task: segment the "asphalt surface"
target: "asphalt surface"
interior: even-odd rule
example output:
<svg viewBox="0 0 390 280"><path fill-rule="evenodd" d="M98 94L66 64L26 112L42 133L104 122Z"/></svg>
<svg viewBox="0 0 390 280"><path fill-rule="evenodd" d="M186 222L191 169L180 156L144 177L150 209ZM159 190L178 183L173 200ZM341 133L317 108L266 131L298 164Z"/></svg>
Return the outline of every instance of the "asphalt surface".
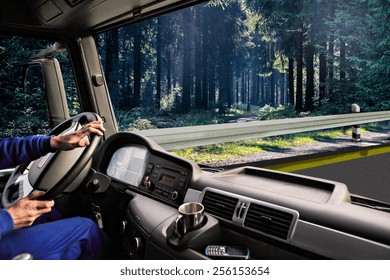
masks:
<svg viewBox="0 0 390 280"><path fill-rule="evenodd" d="M390 203L390 171L389 167L390 157L390 153L385 153L376 156L362 157L358 159L335 163L322 166L299 170L293 172L298 174L340 182L344 183L348 188L351 194L362 196L385 202ZM390 129L385 130L366 132L361 134L361 141L355 142L351 136L344 136L339 138L315 142L300 146L291 147L286 149L281 149L255 154L245 157L218 162L214 167L218 167L230 165L230 167L249 165L261 167L266 167L280 161L288 161L288 157L306 158L313 154L327 153L340 150L356 150L356 148L364 148L390 144Z"/></svg>

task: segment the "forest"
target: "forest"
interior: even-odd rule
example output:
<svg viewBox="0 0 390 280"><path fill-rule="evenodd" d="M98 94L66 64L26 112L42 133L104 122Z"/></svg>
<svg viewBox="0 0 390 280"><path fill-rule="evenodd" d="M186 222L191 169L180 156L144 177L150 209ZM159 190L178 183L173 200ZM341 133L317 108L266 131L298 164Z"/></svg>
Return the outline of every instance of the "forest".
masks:
<svg viewBox="0 0 390 280"><path fill-rule="evenodd" d="M285 110L285 116L308 114L322 115L327 114L350 113L351 103L357 103L363 111L390 110L390 2L385 0L215 0L203 4L103 33L97 39L113 104L116 109L126 111L139 107L187 113L192 110L217 108L221 114L237 106L246 110L267 106Z"/></svg>
<svg viewBox="0 0 390 280"><path fill-rule="evenodd" d="M13 136L25 136L38 133L45 134L50 131L48 120L48 111L44 89L44 84L42 74L42 70L37 67L30 68L29 73L35 74L28 74L24 82L22 75L22 66L28 62L32 56L37 54L42 50L52 45L52 41L36 38L31 38L0 34L0 112L1 116L0 121L0 137ZM67 52L56 54L56 58L60 62L68 103L69 112L71 116L75 115L80 112L80 105L75 82L70 61Z"/></svg>
<svg viewBox="0 0 390 280"><path fill-rule="evenodd" d="M262 119L349 113L352 103L358 104L363 112L371 111L390 110L390 0L213 0L199 5L98 34L96 40L111 97L121 130L126 130L225 122L226 118L214 119L226 116L232 111L249 112ZM0 35L0 108L2 116L0 126L4 135L11 135L24 127L21 114L38 127L42 126L36 117L42 115L30 108L32 104L42 102L42 91L27 97L23 95L20 68L30 57L53 43L48 41ZM71 114L77 113L80 109L77 98L77 89L66 53L59 55ZM204 117L198 123L196 119L197 113Z"/></svg>

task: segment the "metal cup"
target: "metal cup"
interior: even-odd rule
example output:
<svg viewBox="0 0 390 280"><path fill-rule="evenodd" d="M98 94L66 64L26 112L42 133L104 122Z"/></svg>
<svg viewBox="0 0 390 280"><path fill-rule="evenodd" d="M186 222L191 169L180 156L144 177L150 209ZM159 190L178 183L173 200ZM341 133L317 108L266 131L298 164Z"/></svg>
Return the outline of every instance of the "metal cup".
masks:
<svg viewBox="0 0 390 280"><path fill-rule="evenodd" d="M180 214L176 219L174 223L174 231L177 236L181 238L190 231L195 230L203 226L204 216L204 207L201 203L195 202L190 202L181 205L178 209Z"/></svg>

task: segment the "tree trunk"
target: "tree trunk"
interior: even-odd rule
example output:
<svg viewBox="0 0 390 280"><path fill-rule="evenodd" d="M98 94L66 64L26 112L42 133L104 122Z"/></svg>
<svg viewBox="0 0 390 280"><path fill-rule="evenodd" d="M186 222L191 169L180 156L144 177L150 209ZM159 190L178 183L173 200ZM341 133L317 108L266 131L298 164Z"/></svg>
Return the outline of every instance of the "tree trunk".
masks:
<svg viewBox="0 0 390 280"><path fill-rule="evenodd" d="M288 101L290 105L294 106L295 104L295 99L294 80L294 60L293 58L288 58L289 66L288 72L289 70L288 79Z"/></svg>
<svg viewBox="0 0 390 280"><path fill-rule="evenodd" d="M334 73L334 36L331 34L329 38L328 55L328 97L331 101L332 100L333 94Z"/></svg>
<svg viewBox="0 0 390 280"><path fill-rule="evenodd" d="M303 108L303 36L302 31L299 31L297 37L297 47L296 60L297 70L296 101L296 107L295 107L297 112L301 112Z"/></svg>
<svg viewBox="0 0 390 280"><path fill-rule="evenodd" d="M319 57L319 105L322 105L323 102L326 98L326 78L327 70L326 63L327 59L325 51L326 51L326 42L323 42Z"/></svg>
<svg viewBox="0 0 390 280"><path fill-rule="evenodd" d="M208 77L209 77L208 72L208 61L209 39L209 28L207 16L204 16L205 11L203 9L203 17L202 36L202 40L203 38L202 45L202 108L206 109L208 106L209 97L208 96L208 82L209 84Z"/></svg>
<svg viewBox="0 0 390 280"><path fill-rule="evenodd" d="M139 23L135 25L134 40L134 71L134 97L133 106L135 107L139 107L140 105L141 89L141 51L142 31L141 26Z"/></svg>
<svg viewBox="0 0 390 280"><path fill-rule="evenodd" d="M330 30L328 48L328 79L327 83L328 87L328 96L329 100L332 100L334 92L333 85L334 87L334 44L335 38L334 34L332 30ZM335 16L335 5L330 5L329 17L330 21L333 21Z"/></svg>
<svg viewBox="0 0 390 280"><path fill-rule="evenodd" d="M280 73L280 101L281 105L285 105L286 102L285 97L286 97L285 94L285 79L286 73L282 72L284 73Z"/></svg>
<svg viewBox="0 0 390 280"><path fill-rule="evenodd" d="M259 87L258 78L259 78L255 71L253 71L252 76L252 85L253 83L252 90L252 96L251 103L255 105L257 105L259 101Z"/></svg>
<svg viewBox="0 0 390 280"><path fill-rule="evenodd" d="M209 96L209 102L210 102L214 104L216 103L216 97L215 78L215 71L216 73L215 64L210 63L209 66L208 76L209 76L208 80Z"/></svg>
<svg viewBox="0 0 390 280"><path fill-rule="evenodd" d="M314 107L314 54L314 47L312 44L308 44L305 49L306 50L305 55L306 53L306 81L305 102L305 110L310 112L313 111Z"/></svg>
<svg viewBox="0 0 390 280"><path fill-rule="evenodd" d="M340 39L340 79L341 83L344 83L346 78L346 45L344 40Z"/></svg>
<svg viewBox="0 0 390 280"><path fill-rule="evenodd" d="M241 92L240 101L243 105L246 101L245 100L245 70L241 70Z"/></svg>
<svg viewBox="0 0 390 280"><path fill-rule="evenodd" d="M275 77L275 71L273 68L272 71L270 78L270 105L273 107L277 106L276 105L276 94Z"/></svg>
<svg viewBox="0 0 390 280"><path fill-rule="evenodd" d="M184 54L183 61L183 91L181 111L185 113L189 112L191 103L190 99L191 89L191 59L191 24L190 20L192 19L191 10L186 8L183 12L183 50Z"/></svg>
<svg viewBox="0 0 390 280"><path fill-rule="evenodd" d="M199 109L202 108L202 48L201 44L202 42L201 37L200 35L196 35L195 37L194 35L195 44L194 42L195 50L195 104L195 108ZM195 22L196 20L195 29L196 34L201 34L201 15L200 11L201 8L202 7L198 6L194 8L196 13L195 15L196 17Z"/></svg>
<svg viewBox="0 0 390 280"><path fill-rule="evenodd" d="M264 77L262 76L260 77L260 81L259 100L260 106L264 106L265 105L264 88Z"/></svg>
<svg viewBox="0 0 390 280"><path fill-rule="evenodd" d="M169 47L168 46L167 53L167 61L166 68L167 74L166 80L167 78L167 95L169 95L171 94L172 86L172 70L171 72L172 66L172 53Z"/></svg>
<svg viewBox="0 0 390 280"><path fill-rule="evenodd" d="M158 110L160 109L161 97L161 70L162 44L161 40L162 34L161 35L162 29L161 27L162 23L162 17L158 17L157 21L157 25L156 54L157 59L156 66L156 99L155 97L156 109Z"/></svg>

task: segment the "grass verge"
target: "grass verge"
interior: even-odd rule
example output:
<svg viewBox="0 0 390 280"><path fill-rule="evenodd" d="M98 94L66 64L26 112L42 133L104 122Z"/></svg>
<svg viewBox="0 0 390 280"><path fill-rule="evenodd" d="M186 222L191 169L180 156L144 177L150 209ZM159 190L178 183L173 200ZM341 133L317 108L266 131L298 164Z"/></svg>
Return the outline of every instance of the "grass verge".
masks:
<svg viewBox="0 0 390 280"><path fill-rule="evenodd" d="M300 146L319 141L325 141L338 138L347 135L351 135L351 129L341 129L335 129L318 131L282 136L271 137L234 142L223 143L205 146L194 147L190 148L171 151L177 155L192 160L200 164L212 165L213 164L221 161L243 157L263 152L287 149L293 147ZM378 129L378 126L361 127L361 133Z"/></svg>

